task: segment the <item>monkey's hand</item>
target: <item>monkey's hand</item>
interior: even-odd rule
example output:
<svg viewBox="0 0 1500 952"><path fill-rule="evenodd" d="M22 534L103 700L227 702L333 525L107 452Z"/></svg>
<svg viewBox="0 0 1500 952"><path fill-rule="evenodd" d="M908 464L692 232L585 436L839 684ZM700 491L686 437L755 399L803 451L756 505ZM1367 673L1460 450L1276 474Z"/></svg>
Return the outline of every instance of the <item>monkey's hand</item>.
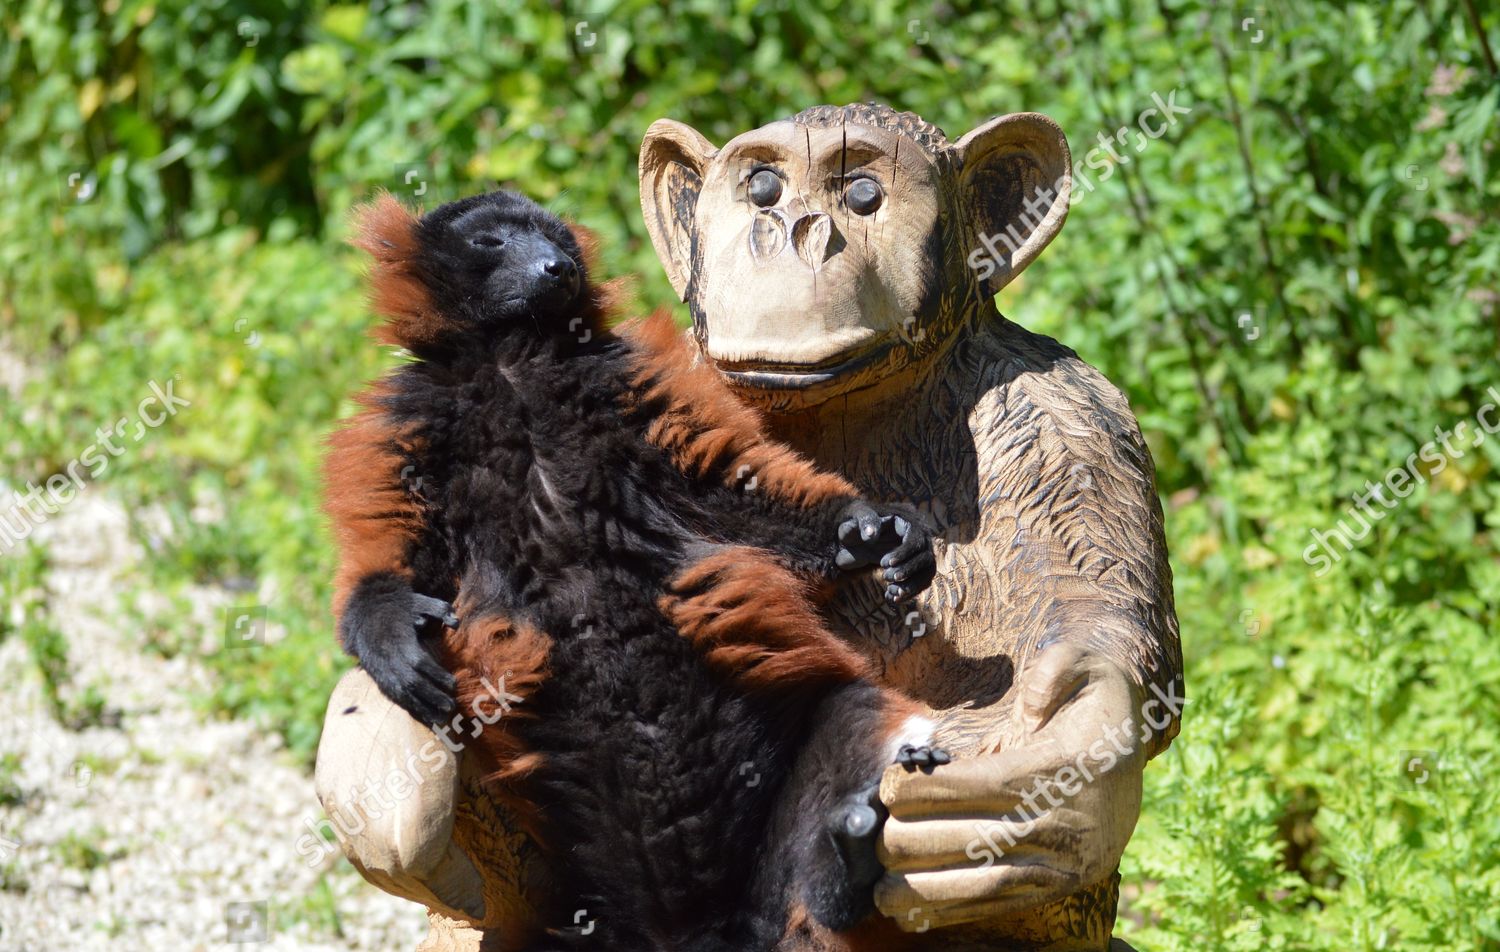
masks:
<svg viewBox="0 0 1500 952"><path fill-rule="evenodd" d="M392 575L367 577L352 593L344 611L341 633L346 650L356 658L382 692L422 724L434 725L446 722L455 709L455 678L440 665L423 643L424 635L435 633L439 625L454 627L459 623L449 603L413 592L404 580Z"/></svg>
<svg viewBox="0 0 1500 952"><path fill-rule="evenodd" d="M825 832L834 849L821 863L824 873L823 882L811 881L803 899L805 905L823 925L836 931L852 928L874 909L873 888L884 872L877 855L877 844L882 826L888 814L879 797L879 784L849 795L837 804L825 821ZM920 770L930 773L937 767L951 762L949 754L940 748L909 745L901 746L895 762L905 770Z"/></svg>
<svg viewBox="0 0 1500 952"><path fill-rule="evenodd" d="M896 603L908 601L931 584L935 576L936 565L932 547L932 533L921 514L910 507L884 504L879 509L863 501L855 501L841 512L837 533L839 548L835 561L836 566L845 571L856 571L879 565L887 600Z"/></svg>
<svg viewBox="0 0 1500 952"><path fill-rule="evenodd" d="M963 757L929 775L891 767L883 779L881 796L890 813L881 833L879 856L887 871L876 889L877 908L905 931L916 931L973 922L994 923L1025 909L1052 902L1101 881L1115 870L1135 825L1141 802L1145 736L1167 722L1164 707L1107 657L1062 642L1046 649L1018 676L1011 732L993 752Z"/></svg>

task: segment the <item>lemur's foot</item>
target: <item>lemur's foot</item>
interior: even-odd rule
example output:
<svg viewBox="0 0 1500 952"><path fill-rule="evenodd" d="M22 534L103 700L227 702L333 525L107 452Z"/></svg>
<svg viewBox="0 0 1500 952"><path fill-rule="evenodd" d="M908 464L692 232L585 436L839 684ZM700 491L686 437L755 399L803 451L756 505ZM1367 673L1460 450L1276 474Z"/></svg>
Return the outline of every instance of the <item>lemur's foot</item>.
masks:
<svg viewBox="0 0 1500 952"><path fill-rule="evenodd" d="M894 603L908 601L930 585L937 571L932 546L932 533L919 512L907 506L884 505L877 509L861 501L849 506L838 528L839 549L835 563L841 569L853 571L877 565L881 568L880 579L886 583L885 598Z"/></svg>
<svg viewBox="0 0 1500 952"><path fill-rule="evenodd" d="M901 747L897 754L895 763L911 771L919 769L929 773L936 767L950 763L952 759L950 754L944 749L930 746L905 744Z"/></svg>
<svg viewBox="0 0 1500 952"><path fill-rule="evenodd" d="M899 544L881 558L882 578L887 584L885 595L893 603L908 602L932 583L936 573L936 563L932 545L932 535L914 511L889 515Z"/></svg>
<svg viewBox="0 0 1500 952"><path fill-rule="evenodd" d="M878 784L849 796L835 806L829 816L828 829L845 867L847 885L856 891L871 888L884 872L876 853L876 845L886 812L878 797Z"/></svg>

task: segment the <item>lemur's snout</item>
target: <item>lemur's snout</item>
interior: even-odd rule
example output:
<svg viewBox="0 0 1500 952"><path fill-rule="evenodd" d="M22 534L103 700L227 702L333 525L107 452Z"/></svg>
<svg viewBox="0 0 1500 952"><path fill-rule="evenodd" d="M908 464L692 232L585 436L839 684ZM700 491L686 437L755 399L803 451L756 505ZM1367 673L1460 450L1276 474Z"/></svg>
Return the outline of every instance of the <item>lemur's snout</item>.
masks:
<svg viewBox="0 0 1500 952"><path fill-rule="evenodd" d="M539 262L539 279L544 286L550 285L566 292L570 296L578 291L580 279L579 269L573 260L558 250L555 255L544 255Z"/></svg>

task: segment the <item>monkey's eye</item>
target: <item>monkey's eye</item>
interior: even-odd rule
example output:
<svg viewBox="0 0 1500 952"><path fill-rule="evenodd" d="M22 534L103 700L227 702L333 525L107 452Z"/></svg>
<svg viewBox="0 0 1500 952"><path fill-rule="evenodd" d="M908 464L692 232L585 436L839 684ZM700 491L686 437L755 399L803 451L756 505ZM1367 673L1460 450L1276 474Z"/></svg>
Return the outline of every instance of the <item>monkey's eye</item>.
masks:
<svg viewBox="0 0 1500 952"><path fill-rule="evenodd" d="M782 193L782 183L780 177L773 171L769 169L761 169L753 174L748 181L747 194L752 202L761 207L769 207L775 205Z"/></svg>
<svg viewBox="0 0 1500 952"><path fill-rule="evenodd" d="M873 179L860 177L855 179L848 184L844 193L845 204L850 210L860 215L871 215L882 205L884 194L880 185Z"/></svg>
<svg viewBox="0 0 1500 952"><path fill-rule="evenodd" d="M503 248L506 242L497 235L489 234L481 234L471 238L470 241L474 246L496 249Z"/></svg>

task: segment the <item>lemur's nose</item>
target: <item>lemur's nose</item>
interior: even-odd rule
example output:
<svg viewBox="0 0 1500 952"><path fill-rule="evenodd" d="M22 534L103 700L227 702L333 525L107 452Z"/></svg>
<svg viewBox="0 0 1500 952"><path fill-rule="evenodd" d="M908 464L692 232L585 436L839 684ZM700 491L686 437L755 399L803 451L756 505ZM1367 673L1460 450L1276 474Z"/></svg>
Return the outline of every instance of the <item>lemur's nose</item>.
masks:
<svg viewBox="0 0 1500 952"><path fill-rule="evenodd" d="M543 261L542 268L545 275L558 285L564 285L576 290L579 279L578 269L574 261L563 254Z"/></svg>

